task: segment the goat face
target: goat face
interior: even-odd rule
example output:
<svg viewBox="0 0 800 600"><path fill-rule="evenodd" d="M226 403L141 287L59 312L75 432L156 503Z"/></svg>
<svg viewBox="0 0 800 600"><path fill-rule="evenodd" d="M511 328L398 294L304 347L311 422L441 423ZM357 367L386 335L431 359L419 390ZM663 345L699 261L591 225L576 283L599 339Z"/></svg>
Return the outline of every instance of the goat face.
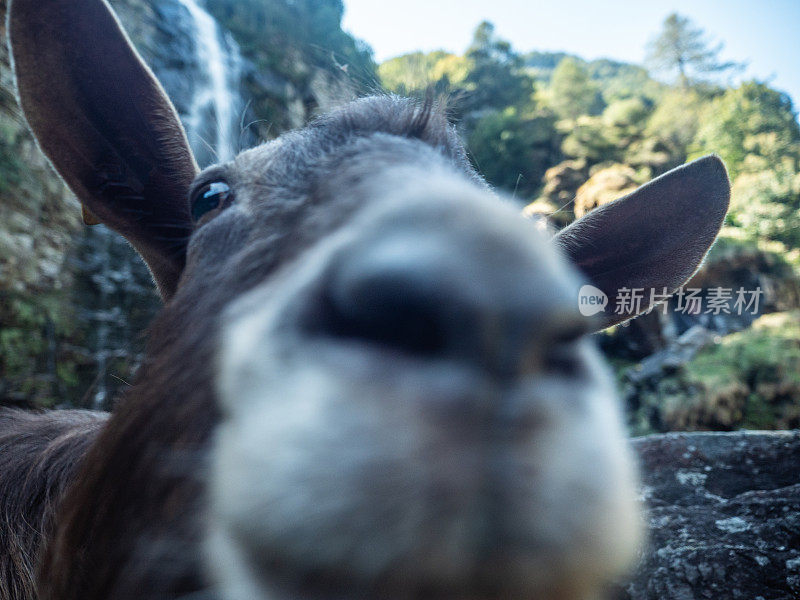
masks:
<svg viewBox="0 0 800 600"><path fill-rule="evenodd" d="M417 117L412 105L392 99L370 99L351 105L307 133L240 156L227 182L237 199L189 244L187 278L193 279L195 252L204 257L215 230L224 236L235 227L222 219L252 224L247 242L222 269L242 273L251 253L260 266L266 255L298 255L227 307L222 323L216 387L225 417L217 435L212 482L213 539L210 548L231 597L250 598L280 596L279 582L339 581L340 593L380 589L380 595L459 595L550 592L566 583L579 588L627 562L638 533L630 464L622 440L611 387L586 334L589 324L576 309L580 278L536 227L471 179L470 172L428 142L366 129L341 130L364 116L386 129L387 115ZM289 198L257 182L284 178L287 159L301 171ZM324 146L316 136L348 140L328 147L324 158L303 166L296 145ZM447 124L431 119L431 136L447 134ZM246 577L230 564L245 565Z"/></svg>
<svg viewBox="0 0 800 600"><path fill-rule="evenodd" d="M447 598L586 597L628 564L639 540L639 514L634 499L635 478L608 375L586 333L624 318L613 313L617 288L674 289L693 273L718 231L728 203L728 180L718 158L698 160L585 217L554 237L520 217L506 200L496 197L472 170L453 131L435 110L395 98L362 99L294 133L198 174L173 108L101 0L45 0L13 0L9 25L22 103L43 150L91 213L127 237L147 261L167 304L153 334L148 365L89 459L83 493L73 492L52 555L64 559L69 545L104 558L75 523L93 527L92 543L121 534L96 523L115 510L125 514L125 541L112 548L125 577L150 581L96 585L93 597L126 597L119 590L152 589L154 598L178 586L142 551L177 530L175 512L205 541L188 569L196 575L211 570L209 584L227 599L347 597ZM186 416L205 444L210 470L197 475L199 499L165 490L171 520L155 516L150 501L137 501L142 480L106 501L111 485L104 475L124 434L152 418L163 424L163 413ZM128 461L167 459L180 449L174 427L155 426L137 436L150 450L123 449ZM589 320L578 312L578 289L587 280L611 297L604 320ZM52 597L79 597L86 575L53 588ZM92 510L79 507L81 497L96 504Z"/></svg>

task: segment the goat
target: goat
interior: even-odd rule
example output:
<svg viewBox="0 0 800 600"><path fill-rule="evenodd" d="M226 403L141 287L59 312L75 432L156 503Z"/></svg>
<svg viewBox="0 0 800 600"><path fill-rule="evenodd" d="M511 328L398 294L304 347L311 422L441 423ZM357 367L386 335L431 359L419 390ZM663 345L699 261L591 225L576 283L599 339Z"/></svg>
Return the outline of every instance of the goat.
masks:
<svg viewBox="0 0 800 600"><path fill-rule="evenodd" d="M0 509L0 596L5 600L385 598L589 598L630 564L642 536L634 466L623 434L612 383L588 334L629 317L614 312L616 289L675 290L696 270L717 234L728 206L729 184L722 161L710 156L678 168L552 235L524 219L472 169L454 130L436 107L390 96L359 99L295 131L199 173L182 128L163 89L133 48L105 0L11 0L9 30L20 104L41 148L93 218L124 235L144 259L166 304L150 329L145 363L109 418L76 412L0 412ZM605 313L588 319L578 311L578 289L587 281L611 299Z"/></svg>

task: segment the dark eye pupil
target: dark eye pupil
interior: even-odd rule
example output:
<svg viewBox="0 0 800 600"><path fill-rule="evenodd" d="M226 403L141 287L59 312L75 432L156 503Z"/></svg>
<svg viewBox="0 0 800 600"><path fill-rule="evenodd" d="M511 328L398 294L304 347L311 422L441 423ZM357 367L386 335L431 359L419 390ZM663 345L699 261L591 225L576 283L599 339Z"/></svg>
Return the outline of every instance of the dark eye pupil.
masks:
<svg viewBox="0 0 800 600"><path fill-rule="evenodd" d="M217 208L227 199L230 192L229 186L223 182L213 182L203 187L196 196L195 200L192 207L192 216L195 222L208 212Z"/></svg>

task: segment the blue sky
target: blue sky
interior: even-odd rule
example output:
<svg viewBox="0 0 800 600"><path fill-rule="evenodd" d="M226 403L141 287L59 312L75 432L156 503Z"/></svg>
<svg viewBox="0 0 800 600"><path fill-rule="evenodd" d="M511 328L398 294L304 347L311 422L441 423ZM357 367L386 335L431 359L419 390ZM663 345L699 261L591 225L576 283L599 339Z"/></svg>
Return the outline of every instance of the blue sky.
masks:
<svg viewBox="0 0 800 600"><path fill-rule="evenodd" d="M747 61L749 66L742 76L761 79L790 94L797 111L800 95L800 0L671 0L667 1L577 0L560 0L556 2L536 2L529 0L345 0L344 28L371 45L378 61L411 51L443 49L460 53L465 49L477 24L484 19L495 23L497 35L509 40L518 51L536 50L567 51L588 59L604 57L639 63L644 59L647 41L658 31L665 17L673 10L689 17L705 30L711 39L726 43L721 57L726 60Z"/></svg>

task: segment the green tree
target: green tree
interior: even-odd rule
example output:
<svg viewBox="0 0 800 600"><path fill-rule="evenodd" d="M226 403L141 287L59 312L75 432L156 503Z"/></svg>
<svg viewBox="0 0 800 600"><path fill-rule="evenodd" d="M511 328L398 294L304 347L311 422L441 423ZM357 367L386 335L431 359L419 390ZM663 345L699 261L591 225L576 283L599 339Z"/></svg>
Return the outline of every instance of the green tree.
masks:
<svg viewBox="0 0 800 600"><path fill-rule="evenodd" d="M665 86L651 78L648 71L644 67L606 59L598 59L588 62L586 66L590 77L598 87L605 103L610 104L616 101L636 97L645 98L649 101L658 101L663 94Z"/></svg>
<svg viewBox="0 0 800 600"><path fill-rule="evenodd" d="M467 141L471 156L476 165L489 182L520 198L529 198L540 185L541 180L547 168L556 162L559 156L557 138L554 128L553 116L546 114L520 114L517 109L510 107L502 111L490 111L479 119L470 133Z"/></svg>
<svg viewBox="0 0 800 600"><path fill-rule="evenodd" d="M800 151L800 130L791 100L787 94L777 91L762 83L751 81L730 89L709 104L702 118L702 125L699 129L691 150L691 156L697 156L714 151L723 158L733 179L741 172L771 169L788 159L796 169Z"/></svg>
<svg viewBox="0 0 800 600"><path fill-rule="evenodd" d="M717 152L726 163L733 183L733 190L729 221L742 229L753 238L777 240L791 246L800 246L800 128L790 99L787 95L759 82L746 82L736 88L730 89L710 103L703 114L700 127L691 150L691 157L711 152Z"/></svg>
<svg viewBox="0 0 800 600"><path fill-rule="evenodd" d="M595 113L602 107L602 102L599 97L599 87L589 78L589 73L582 61L580 62L571 57L565 57L558 65L552 75L548 96L551 107L561 118L574 119L581 115Z"/></svg>
<svg viewBox="0 0 800 600"><path fill-rule="evenodd" d="M474 33L472 42L465 55L471 66L469 74L465 78L466 89L470 90L464 104L464 112L489 108L500 109L507 107L527 104L530 100L533 90L533 80L524 72L522 59L512 48L510 43L496 36L494 27L491 23L484 21L479 25Z"/></svg>
<svg viewBox="0 0 800 600"><path fill-rule="evenodd" d="M683 90L679 88L674 88L665 94L655 108L646 126L645 136L650 139L658 141L669 155L668 165L672 167L681 164L686 160L690 146L695 139L706 104L704 98L693 89Z"/></svg>
<svg viewBox="0 0 800 600"><path fill-rule="evenodd" d="M677 77L678 84L685 89L696 83L728 73L741 67L740 63L720 61L719 56L724 44L711 46L703 29L697 26L688 18L672 12L663 22L662 30L649 44L647 62L655 71Z"/></svg>
<svg viewBox="0 0 800 600"><path fill-rule="evenodd" d="M626 163L634 167L649 166L649 161L642 151L641 144L646 123L652 109L652 103L643 98L630 98L611 103L600 116L581 115L577 119L559 122L559 127L565 135L562 145L562 151L567 157L584 159L589 166L608 161Z"/></svg>
<svg viewBox="0 0 800 600"><path fill-rule="evenodd" d="M728 219L734 225L740 228L751 238L775 240L783 243L792 248L800 247L800 174L783 164L777 164L773 169L743 173L735 179L732 189L732 201Z"/></svg>
<svg viewBox="0 0 800 600"><path fill-rule="evenodd" d="M584 159L589 166L606 161L621 162L621 149L617 147L612 130L601 116L593 116L583 115L574 121L569 121L567 128L562 121L559 128L565 136L561 145L562 153L569 158Z"/></svg>
<svg viewBox="0 0 800 600"><path fill-rule="evenodd" d="M445 94L463 86L470 69L469 62L466 58L442 51L435 51L430 53L416 52L407 54L387 60L378 66L378 73L382 86L387 90L402 95L420 95L432 88L435 93Z"/></svg>

